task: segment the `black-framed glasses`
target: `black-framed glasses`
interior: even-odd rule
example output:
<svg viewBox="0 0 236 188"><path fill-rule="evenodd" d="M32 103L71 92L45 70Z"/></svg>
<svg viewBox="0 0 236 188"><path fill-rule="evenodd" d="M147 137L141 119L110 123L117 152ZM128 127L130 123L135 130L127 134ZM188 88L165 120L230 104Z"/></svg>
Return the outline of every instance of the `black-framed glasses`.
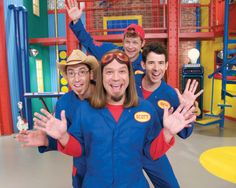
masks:
<svg viewBox="0 0 236 188"><path fill-rule="evenodd" d="M80 71L67 70L67 76L70 78L74 78L77 73L78 75L78 76L82 77L86 76L89 71L90 70L78 70Z"/></svg>
<svg viewBox="0 0 236 188"><path fill-rule="evenodd" d="M109 52L103 56L101 60L102 65L103 64L107 64L111 62L111 61L115 59L119 61L120 62L127 64L129 64L130 63L129 58L124 52Z"/></svg>

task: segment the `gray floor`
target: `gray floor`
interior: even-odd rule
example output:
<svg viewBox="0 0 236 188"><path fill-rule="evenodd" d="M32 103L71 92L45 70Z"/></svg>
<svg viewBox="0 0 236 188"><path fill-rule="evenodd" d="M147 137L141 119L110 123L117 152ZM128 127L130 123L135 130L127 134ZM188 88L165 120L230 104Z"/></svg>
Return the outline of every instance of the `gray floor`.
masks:
<svg viewBox="0 0 236 188"><path fill-rule="evenodd" d="M14 141L13 136L4 136L0 137L0 188L67 188L71 187L71 165L72 165L70 157L54 152L49 152L45 154L39 154L35 148L23 148ZM182 188L235 188L236 184L228 182L208 173L199 163L199 157L202 152L211 148L223 146L236 146L236 122L230 121L226 121L225 129L220 131L216 125L205 127L196 126L194 132L190 138L186 140L176 139L176 144L168 153L168 155L176 174Z"/></svg>

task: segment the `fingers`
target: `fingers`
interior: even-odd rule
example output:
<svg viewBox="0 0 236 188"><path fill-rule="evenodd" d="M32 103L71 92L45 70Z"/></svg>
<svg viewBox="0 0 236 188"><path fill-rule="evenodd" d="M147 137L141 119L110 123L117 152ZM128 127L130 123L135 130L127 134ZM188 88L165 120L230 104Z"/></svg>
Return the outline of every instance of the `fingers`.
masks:
<svg viewBox="0 0 236 188"><path fill-rule="evenodd" d="M196 121L196 115L193 115L192 117L185 121L185 123L186 125L191 124L191 123Z"/></svg>
<svg viewBox="0 0 236 188"><path fill-rule="evenodd" d="M53 117L47 110L43 109L39 110L49 119Z"/></svg>
<svg viewBox="0 0 236 188"><path fill-rule="evenodd" d="M199 91L195 96L196 98L201 95L204 91L203 89Z"/></svg>
<svg viewBox="0 0 236 188"><path fill-rule="evenodd" d="M185 104L181 103L176 110L175 113L181 113L185 106Z"/></svg>
<svg viewBox="0 0 236 188"><path fill-rule="evenodd" d="M45 128L46 127L46 123L45 123L42 121L36 118L33 118L34 124L35 126L44 127Z"/></svg>
<svg viewBox="0 0 236 188"><path fill-rule="evenodd" d="M77 0L74 0L74 6L78 7L78 3Z"/></svg>
<svg viewBox="0 0 236 188"><path fill-rule="evenodd" d="M164 110L163 119L167 118L168 116L168 110L167 106L164 106Z"/></svg>
<svg viewBox="0 0 236 188"><path fill-rule="evenodd" d="M178 88L175 88L175 90L178 96L179 99L181 95L181 94Z"/></svg>
<svg viewBox="0 0 236 188"><path fill-rule="evenodd" d="M61 119L64 124L67 124L67 122L65 114L65 110L62 110L61 113Z"/></svg>
<svg viewBox="0 0 236 188"><path fill-rule="evenodd" d="M199 83L194 79L190 85L189 87L189 91L194 93L194 87L195 89L196 82Z"/></svg>
<svg viewBox="0 0 236 188"><path fill-rule="evenodd" d="M188 91L189 90L190 82L191 84L191 79L188 79L185 87L185 91Z"/></svg>
<svg viewBox="0 0 236 188"><path fill-rule="evenodd" d="M195 92L197 89L199 83L195 80L193 81L196 81L192 83L194 83L193 86L192 93L196 93Z"/></svg>
<svg viewBox="0 0 236 188"><path fill-rule="evenodd" d="M172 106L168 111L168 113L169 115L173 113L174 112L174 108Z"/></svg>
<svg viewBox="0 0 236 188"><path fill-rule="evenodd" d="M46 127L44 126L39 125L38 123L34 123L34 127L36 130L40 130L46 132Z"/></svg>

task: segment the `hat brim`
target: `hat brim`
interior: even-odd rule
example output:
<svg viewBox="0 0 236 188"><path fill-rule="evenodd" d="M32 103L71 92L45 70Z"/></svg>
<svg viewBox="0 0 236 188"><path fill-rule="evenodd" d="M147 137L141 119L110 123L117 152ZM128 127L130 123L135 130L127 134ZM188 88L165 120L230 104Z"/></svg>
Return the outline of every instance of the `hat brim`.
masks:
<svg viewBox="0 0 236 188"><path fill-rule="evenodd" d="M88 65L91 70L94 70L98 68L99 64L96 58L93 56L88 55L86 59L82 61L73 60L68 62L65 64L64 64L57 62L57 67L62 75L63 77L67 79L66 72L66 67L68 66L80 64L84 64Z"/></svg>

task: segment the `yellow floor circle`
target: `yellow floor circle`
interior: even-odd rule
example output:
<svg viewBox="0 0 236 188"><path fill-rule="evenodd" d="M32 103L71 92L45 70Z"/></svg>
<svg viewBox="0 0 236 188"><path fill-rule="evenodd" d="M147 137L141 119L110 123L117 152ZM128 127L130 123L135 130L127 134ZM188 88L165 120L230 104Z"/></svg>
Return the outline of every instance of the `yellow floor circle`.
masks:
<svg viewBox="0 0 236 188"><path fill-rule="evenodd" d="M208 171L212 174L227 181L231 182L236 184L236 147L230 146L228 147L220 147L211 149L206 151L201 154L200 159L199 159L202 166Z"/></svg>

